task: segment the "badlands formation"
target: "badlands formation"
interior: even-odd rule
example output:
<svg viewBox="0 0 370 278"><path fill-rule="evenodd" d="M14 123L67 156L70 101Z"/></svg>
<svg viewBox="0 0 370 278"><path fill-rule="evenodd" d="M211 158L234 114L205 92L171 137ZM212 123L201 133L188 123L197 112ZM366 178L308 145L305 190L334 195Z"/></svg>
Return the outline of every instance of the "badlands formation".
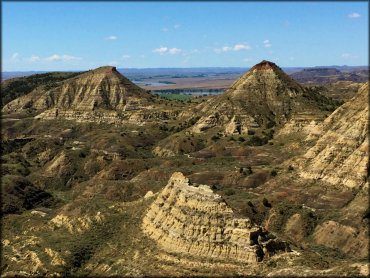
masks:
<svg viewBox="0 0 370 278"><path fill-rule="evenodd" d="M7 99L14 97L3 105L2 133L3 229L2 271L4 277L23 276L233 276L241 275L284 276L368 275L369 173L368 150L368 81L351 99L341 106L322 94L321 88L299 85L272 62L262 61L238 79L222 95L194 98L184 102L164 99L140 88L121 75L114 67L104 67L81 73L65 74L51 85L42 83L23 95L18 91L7 94ZM9 88L16 83L10 80L5 83Z"/></svg>
<svg viewBox="0 0 370 278"><path fill-rule="evenodd" d="M235 216L232 210L219 195L215 194L207 185L190 184L188 179L181 172L176 172L171 177L167 185L152 204L143 220L143 231L156 241L165 250L170 252L189 253L194 256L211 257L217 257L225 260L249 263L255 263L278 252L284 252L289 250L288 244L278 240L262 228L254 224L247 218L239 218Z"/></svg>
<svg viewBox="0 0 370 278"><path fill-rule="evenodd" d="M306 162L302 167L301 176L308 179L320 179L334 185L343 185L352 188L359 188L365 184L369 173L369 163L368 159L369 149L369 120L368 116L369 110L369 81L361 87L356 95L336 110L321 124L316 132L310 135L311 139L314 137L318 138L317 143L304 155Z"/></svg>

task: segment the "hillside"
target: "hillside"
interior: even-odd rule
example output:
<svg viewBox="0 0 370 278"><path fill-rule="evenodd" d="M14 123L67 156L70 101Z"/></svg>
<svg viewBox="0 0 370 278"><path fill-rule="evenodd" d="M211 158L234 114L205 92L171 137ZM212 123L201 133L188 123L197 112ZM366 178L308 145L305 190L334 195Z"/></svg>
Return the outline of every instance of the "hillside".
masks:
<svg viewBox="0 0 370 278"><path fill-rule="evenodd" d="M1 107L2 107L13 100L19 97L26 95L34 90L37 86L42 86L46 89L50 89L56 87L62 81L71 78L82 73L79 72L76 73L72 72L53 72L51 73L36 74L30 76L13 78L13 79L5 81L1 83L1 91L2 95L1 100Z"/></svg>
<svg viewBox="0 0 370 278"><path fill-rule="evenodd" d="M365 183L369 173L368 155L369 151L368 140L368 127L369 123L368 116L369 110L368 103L369 81L362 86L354 97L336 110L324 121L320 127L320 131L311 135L318 138L317 142L305 155L307 162L302 167L301 177L323 180L334 185L342 184L349 187L357 187L361 186Z"/></svg>
<svg viewBox="0 0 370 278"><path fill-rule="evenodd" d="M305 122L316 121L322 121L327 115L327 111L334 110L338 103L322 95L317 88L306 88L294 81L275 64L268 61L263 61L253 67L238 79L222 94L211 98L200 104L192 110L192 114L197 116L196 122L179 134L166 139L154 150L157 155L173 155L179 153L181 149L186 153L197 151L201 143L196 138L200 136L209 139L230 136L250 136L243 139L250 141L250 145L264 145L272 138L274 133L288 122L297 120ZM193 134L188 142L192 147L182 144L185 134Z"/></svg>
<svg viewBox="0 0 370 278"><path fill-rule="evenodd" d="M263 61L237 80L223 95L192 98L186 101L168 100L153 96L128 82L111 67L103 67L62 81L55 87L45 90L42 84L30 93L11 102L14 109L2 114L1 134L2 188L4 193L1 267L3 276L122 276L211 276L368 276L368 225L370 216L368 206L368 117L367 83L351 100L339 107L321 94L321 88L303 86L293 81L272 62ZM18 109L22 102L32 101L28 107Z"/></svg>
<svg viewBox="0 0 370 278"><path fill-rule="evenodd" d="M369 75L369 69L363 69L353 70L348 72L341 70L333 68L310 68L308 69L304 69L301 71L293 73L290 75L292 79L302 84L309 85L320 85L338 82L339 81L349 81L357 83L363 83L368 81Z"/></svg>
<svg viewBox="0 0 370 278"><path fill-rule="evenodd" d="M26 109L30 109L38 111L42 111L53 108L66 110L71 109L77 111L92 111L96 109L117 110L124 110L136 109L144 105L147 105L150 95L145 91L131 82L119 73L118 73L114 67L103 67L83 73L79 75L65 80L53 88L45 87L38 87L28 94L14 100L4 106L3 112L16 112Z"/></svg>

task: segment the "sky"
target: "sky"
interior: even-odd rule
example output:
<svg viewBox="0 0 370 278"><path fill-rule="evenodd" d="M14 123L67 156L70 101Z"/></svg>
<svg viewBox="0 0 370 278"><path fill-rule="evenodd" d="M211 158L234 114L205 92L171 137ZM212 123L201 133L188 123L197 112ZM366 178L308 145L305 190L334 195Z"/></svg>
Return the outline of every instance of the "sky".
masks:
<svg viewBox="0 0 370 278"><path fill-rule="evenodd" d="M2 71L21 71L86 70L110 64L119 68L171 68L194 67L250 67L263 60L270 60L282 67L302 67L340 65L358 66L368 64L368 2L200 2L10 2L2 1Z"/></svg>

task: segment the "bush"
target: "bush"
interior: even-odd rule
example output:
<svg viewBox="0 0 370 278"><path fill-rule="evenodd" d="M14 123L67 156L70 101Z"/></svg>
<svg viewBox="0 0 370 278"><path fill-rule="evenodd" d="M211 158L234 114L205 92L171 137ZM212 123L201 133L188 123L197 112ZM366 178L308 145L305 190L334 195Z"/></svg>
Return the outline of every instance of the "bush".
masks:
<svg viewBox="0 0 370 278"><path fill-rule="evenodd" d="M251 166L247 166L247 172L248 174L252 174L253 172L252 167Z"/></svg>
<svg viewBox="0 0 370 278"><path fill-rule="evenodd" d="M276 170L272 170L270 174L271 174L271 176L275 177L277 174Z"/></svg>
<svg viewBox="0 0 370 278"><path fill-rule="evenodd" d="M271 205L266 198L263 198L263 205L266 207L271 207Z"/></svg>
<svg viewBox="0 0 370 278"><path fill-rule="evenodd" d="M370 208L368 207L364 213L363 215L363 219L368 218L369 220L370 216Z"/></svg>
<svg viewBox="0 0 370 278"><path fill-rule="evenodd" d="M268 129L274 127L276 125L275 121L269 121L266 126Z"/></svg>
<svg viewBox="0 0 370 278"><path fill-rule="evenodd" d="M225 192L225 195L230 196L235 194L235 191L231 189L227 189Z"/></svg>
<svg viewBox="0 0 370 278"><path fill-rule="evenodd" d="M220 139L220 136L219 135L215 135L211 137L211 140L216 141Z"/></svg>
<svg viewBox="0 0 370 278"><path fill-rule="evenodd" d="M248 135L255 135L255 131L253 130L248 130Z"/></svg>
<svg viewBox="0 0 370 278"><path fill-rule="evenodd" d="M261 138L261 137L254 135L246 142L247 145L256 146L260 146L264 145L268 143L268 138L266 137Z"/></svg>
<svg viewBox="0 0 370 278"><path fill-rule="evenodd" d="M238 141L243 142L245 141L245 138L240 136L238 139Z"/></svg>
<svg viewBox="0 0 370 278"><path fill-rule="evenodd" d="M291 165L289 165L288 170L290 172L294 170L294 167Z"/></svg>
<svg viewBox="0 0 370 278"><path fill-rule="evenodd" d="M158 128L163 131L168 131L168 127L166 125L162 125Z"/></svg>

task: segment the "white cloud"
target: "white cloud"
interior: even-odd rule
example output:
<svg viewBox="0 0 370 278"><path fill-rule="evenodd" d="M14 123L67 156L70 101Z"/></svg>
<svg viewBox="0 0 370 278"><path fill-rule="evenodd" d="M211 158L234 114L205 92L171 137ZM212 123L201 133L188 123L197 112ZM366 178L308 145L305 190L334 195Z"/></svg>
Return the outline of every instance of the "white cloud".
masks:
<svg viewBox="0 0 370 278"><path fill-rule="evenodd" d="M356 12L350 14L348 14L347 17L350 18L359 18L360 16L360 14Z"/></svg>
<svg viewBox="0 0 370 278"><path fill-rule="evenodd" d="M123 55L122 58L124 60L126 60L130 58L130 56L128 55Z"/></svg>
<svg viewBox="0 0 370 278"><path fill-rule="evenodd" d="M40 59L40 57L33 55L29 58L28 57L28 61L33 62L39 61Z"/></svg>
<svg viewBox="0 0 370 278"><path fill-rule="evenodd" d="M118 62L116 61L111 61L107 64L110 66L114 66L118 65Z"/></svg>
<svg viewBox="0 0 370 278"><path fill-rule="evenodd" d="M225 47L222 47L221 51L226 52L232 50L232 48L227 46L223 46Z"/></svg>
<svg viewBox="0 0 370 278"><path fill-rule="evenodd" d="M249 45L245 44L236 44L233 49L235 51L243 50L247 50L251 48Z"/></svg>
<svg viewBox="0 0 370 278"><path fill-rule="evenodd" d="M248 50L252 48L247 44L246 43L244 44L238 43L240 44L236 44L234 47L226 46L225 46L220 49L214 49L214 52L218 53L231 51Z"/></svg>
<svg viewBox="0 0 370 278"><path fill-rule="evenodd" d="M47 61L69 61L78 60L82 60L82 58L78 57L76 57L68 55L62 55L60 56L56 54L53 55L44 59Z"/></svg>
<svg viewBox="0 0 370 278"><path fill-rule="evenodd" d="M166 27L165 27L161 29L163 32L168 32L168 28Z"/></svg>
<svg viewBox="0 0 370 278"><path fill-rule="evenodd" d="M354 55L353 55L349 53L343 53L341 56L342 58L347 59L356 59L359 57Z"/></svg>
<svg viewBox="0 0 370 278"><path fill-rule="evenodd" d="M168 48L166 47L160 46L162 47L152 50L152 52L163 54L167 52Z"/></svg>
<svg viewBox="0 0 370 278"><path fill-rule="evenodd" d="M263 43L265 47L271 47L272 46L269 40L264 40Z"/></svg>
<svg viewBox="0 0 370 278"><path fill-rule="evenodd" d="M152 52L159 53L162 55L167 54L167 53L172 55L177 54L183 52L181 49L177 48L173 48L169 49L168 47L162 46L161 47L156 49L152 50Z"/></svg>
<svg viewBox="0 0 370 278"><path fill-rule="evenodd" d="M117 38L118 37L113 35L106 38L108 40L116 40Z"/></svg>
<svg viewBox="0 0 370 278"><path fill-rule="evenodd" d="M180 24L175 24L174 27L176 29L178 29L180 26Z"/></svg>
<svg viewBox="0 0 370 278"><path fill-rule="evenodd" d="M169 50L169 54L173 55L181 52L181 49L175 48L173 48Z"/></svg>
<svg viewBox="0 0 370 278"><path fill-rule="evenodd" d="M11 58L13 60L18 60L20 56L19 55L18 53L14 53Z"/></svg>

